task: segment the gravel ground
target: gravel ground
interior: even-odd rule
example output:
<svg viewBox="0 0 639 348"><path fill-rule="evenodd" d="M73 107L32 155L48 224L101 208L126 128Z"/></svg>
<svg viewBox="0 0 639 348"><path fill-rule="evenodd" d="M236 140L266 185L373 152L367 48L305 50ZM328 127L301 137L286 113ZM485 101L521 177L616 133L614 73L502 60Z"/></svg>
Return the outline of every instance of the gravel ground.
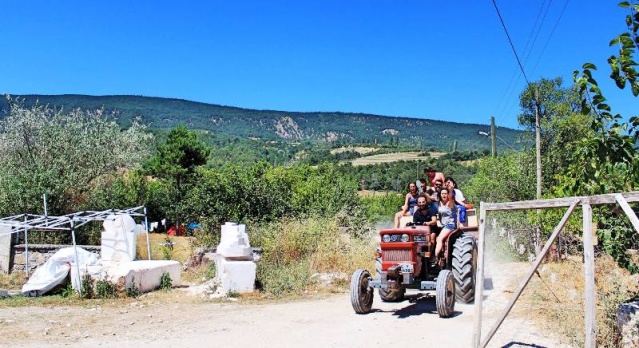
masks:
<svg viewBox="0 0 639 348"><path fill-rule="evenodd" d="M132 302L115 301L98 306L90 304L86 307L25 307L0 309L0 347L31 347L54 346L89 347L101 346L108 347L202 347L213 346L236 347L364 347L389 345L443 347L472 347L474 306L457 303L453 317L444 319L438 317L434 298L417 292L407 292L407 300L397 303L382 303L376 295L372 313L357 316L352 310L347 293L342 293L288 302L271 302L261 303L254 300L236 299L213 301L193 298L193 290L175 289L168 294L152 293ZM488 347L569 347L560 344L558 339L538 330L531 321L521 315L508 317ZM514 290L511 279L517 275L521 276L526 264L508 268L512 275L493 279L493 289L485 291L484 325L482 330L485 335Z"/></svg>

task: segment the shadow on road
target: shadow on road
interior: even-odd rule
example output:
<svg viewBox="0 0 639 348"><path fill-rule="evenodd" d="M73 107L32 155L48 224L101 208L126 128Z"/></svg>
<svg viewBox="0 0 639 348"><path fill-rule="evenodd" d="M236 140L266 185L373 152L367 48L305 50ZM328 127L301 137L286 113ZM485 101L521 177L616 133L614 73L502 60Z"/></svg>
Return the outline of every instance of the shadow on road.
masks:
<svg viewBox="0 0 639 348"><path fill-rule="evenodd" d="M399 309L387 311L380 310L376 310L376 312L389 312L401 319L407 318L413 316L418 316L424 314L438 315L434 296L421 294L416 294L412 295L406 295L405 300L401 303L407 305L404 307ZM451 317L455 317L463 313L460 311L454 311Z"/></svg>
<svg viewBox="0 0 639 348"><path fill-rule="evenodd" d="M531 344L519 342L511 342L507 344L501 347L504 348L510 348L521 347L540 348L546 348L546 346L537 345L535 344Z"/></svg>

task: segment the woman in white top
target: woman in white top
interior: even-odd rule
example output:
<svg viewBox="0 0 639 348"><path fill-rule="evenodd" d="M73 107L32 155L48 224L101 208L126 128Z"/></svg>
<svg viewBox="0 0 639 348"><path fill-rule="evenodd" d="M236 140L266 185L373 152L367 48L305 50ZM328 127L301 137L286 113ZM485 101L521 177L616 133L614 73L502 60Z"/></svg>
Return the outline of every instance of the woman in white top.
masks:
<svg viewBox="0 0 639 348"><path fill-rule="evenodd" d="M446 178L445 184L446 186L449 190L453 197L455 202L460 205L464 205L467 203L465 198L463 194L457 187L456 181L451 177L450 176Z"/></svg>

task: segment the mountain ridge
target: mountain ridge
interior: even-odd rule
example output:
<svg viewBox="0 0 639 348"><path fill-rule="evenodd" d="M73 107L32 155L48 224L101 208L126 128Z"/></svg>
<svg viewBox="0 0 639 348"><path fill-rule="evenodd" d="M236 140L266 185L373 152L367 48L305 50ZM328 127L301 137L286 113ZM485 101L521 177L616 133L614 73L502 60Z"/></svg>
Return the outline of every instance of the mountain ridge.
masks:
<svg viewBox="0 0 639 348"><path fill-rule="evenodd" d="M490 147L490 140L478 132L490 130L490 125L478 123L465 123L429 119L347 112L305 112L249 109L240 107L206 103L176 98L154 97L135 95L105 95L99 96L75 94L47 95L41 94L27 94L23 95L12 95L13 100L19 100L27 107L37 104L66 109L94 109L103 108L117 113L118 120L124 127L136 117L151 128L168 129L185 123L188 127L222 135L244 138L258 138L266 140L278 140L372 144L392 143L415 147L444 149L452 147L462 150ZM509 145L516 147L519 138L524 132L504 127L497 127L499 137ZM0 113L6 113L9 107L7 99L0 100Z"/></svg>

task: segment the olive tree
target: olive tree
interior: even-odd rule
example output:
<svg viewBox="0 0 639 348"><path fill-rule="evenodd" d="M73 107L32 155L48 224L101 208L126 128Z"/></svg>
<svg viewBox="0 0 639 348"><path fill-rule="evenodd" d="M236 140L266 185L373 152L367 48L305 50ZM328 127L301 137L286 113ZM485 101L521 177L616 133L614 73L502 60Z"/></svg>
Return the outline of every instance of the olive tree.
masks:
<svg viewBox="0 0 639 348"><path fill-rule="evenodd" d="M153 136L145 131L145 127L134 121L128 129L121 129L117 123L113 114L100 110L89 111L78 109L67 111L41 105L25 108L22 103L7 96L10 106L9 112L0 122L0 203L0 214L4 216L19 213L42 213L42 195L46 193L48 202L48 213L53 214L63 214L92 207L85 207L86 199L92 188L102 180L117 176L123 172L140 164L149 154Z"/></svg>

